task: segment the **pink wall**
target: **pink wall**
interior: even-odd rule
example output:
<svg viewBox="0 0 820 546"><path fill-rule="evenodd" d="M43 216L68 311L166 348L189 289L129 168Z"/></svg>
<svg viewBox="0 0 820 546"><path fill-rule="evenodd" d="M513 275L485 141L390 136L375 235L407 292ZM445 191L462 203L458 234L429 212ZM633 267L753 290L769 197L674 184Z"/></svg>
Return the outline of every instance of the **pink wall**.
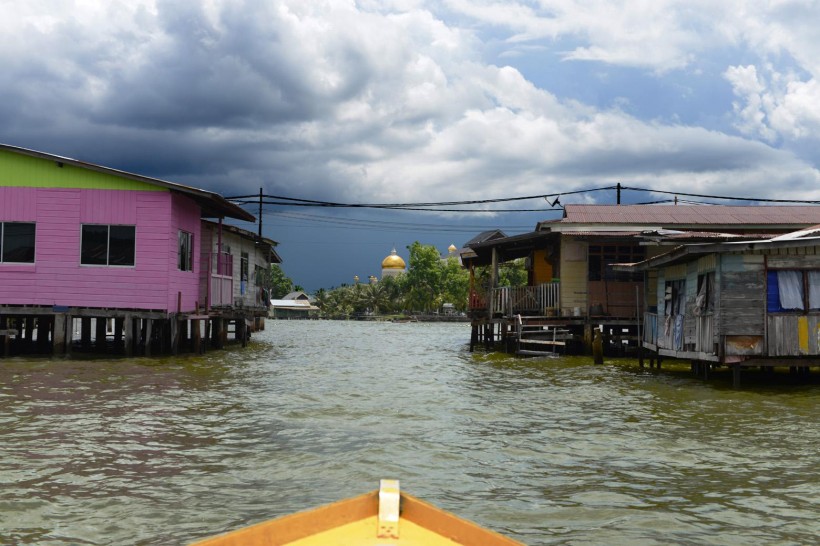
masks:
<svg viewBox="0 0 820 546"><path fill-rule="evenodd" d="M193 310L198 288L198 259L199 207L189 199L169 192L0 187L0 221L36 221L35 264L0 264L0 304L120 308L177 311L177 293L182 291L182 311ZM136 224L136 258L134 267L80 266L80 227L81 223ZM195 272L177 272L177 231L181 225L195 234Z"/></svg>

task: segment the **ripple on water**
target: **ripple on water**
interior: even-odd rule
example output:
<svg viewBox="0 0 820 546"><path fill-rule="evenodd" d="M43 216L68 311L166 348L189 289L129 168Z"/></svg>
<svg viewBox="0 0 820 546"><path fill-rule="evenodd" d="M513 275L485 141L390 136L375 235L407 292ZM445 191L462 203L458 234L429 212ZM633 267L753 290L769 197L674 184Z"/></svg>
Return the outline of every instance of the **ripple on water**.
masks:
<svg viewBox="0 0 820 546"><path fill-rule="evenodd" d="M638 369L633 361L611 361L596 367L585 358L519 359L466 351L469 328L462 324L271 321L249 346L195 356L90 362L6 360L0 368L0 544L181 544L203 536L357 494L374 487L381 477L399 477L404 489L445 508L531 544L810 544L820 532L818 522L818 389L768 386L734 391L717 382L703 383L671 365L661 372Z"/></svg>

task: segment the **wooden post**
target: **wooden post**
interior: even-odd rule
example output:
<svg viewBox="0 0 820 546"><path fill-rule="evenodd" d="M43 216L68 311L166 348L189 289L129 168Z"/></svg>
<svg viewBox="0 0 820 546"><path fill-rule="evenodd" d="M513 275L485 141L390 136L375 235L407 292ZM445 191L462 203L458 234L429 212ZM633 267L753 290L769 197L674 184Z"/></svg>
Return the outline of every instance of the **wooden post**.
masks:
<svg viewBox="0 0 820 546"><path fill-rule="evenodd" d="M32 316L30 316L25 318L25 334L26 344L30 352L33 348L34 344L33 340L35 327L35 318Z"/></svg>
<svg viewBox="0 0 820 546"><path fill-rule="evenodd" d="M75 328L74 323L75 321L73 316L69 314L66 315L65 327L66 333L65 332L66 339L65 346L65 350L64 354L67 356L71 355L73 347L74 333Z"/></svg>
<svg viewBox="0 0 820 546"><path fill-rule="evenodd" d="M44 316L37 317L37 342L38 350L41 352L47 349L49 340L50 329L52 321L51 318Z"/></svg>
<svg viewBox="0 0 820 546"><path fill-rule="evenodd" d="M213 341L211 336L212 326L212 320L209 318L205 319L204 328L204 349L206 350L212 347L212 343Z"/></svg>
<svg viewBox="0 0 820 546"><path fill-rule="evenodd" d="M58 356L64 354L66 349L66 339L67 327L70 327L70 320L66 320L69 318L66 314L59 313L54 316L52 339L53 340L52 347L54 356Z"/></svg>
<svg viewBox="0 0 820 546"><path fill-rule="evenodd" d="M202 350L201 341L201 329L200 320L196 319L191 321L191 331L193 343L192 351L196 354L201 354Z"/></svg>
<svg viewBox="0 0 820 546"><path fill-rule="evenodd" d="M0 333L0 338L2 339L2 343L3 347L2 352L3 356L7 358L10 352L10 336L7 331L8 321L7 317L0 316L0 331L3 333Z"/></svg>
<svg viewBox="0 0 820 546"><path fill-rule="evenodd" d="M91 340L91 317L82 317L80 321L81 327L81 345L84 350L88 350Z"/></svg>
<svg viewBox="0 0 820 546"><path fill-rule="evenodd" d="M106 319L98 316L95 320L96 331L95 334L95 340L98 352L105 352L106 346Z"/></svg>
<svg viewBox="0 0 820 546"><path fill-rule="evenodd" d="M149 319L145 319L145 356L150 357L151 355L152 344L153 330L153 319L147 318Z"/></svg>
<svg viewBox="0 0 820 546"><path fill-rule="evenodd" d="M123 339L124 327L124 318L114 318L114 340L116 345L118 346L122 343Z"/></svg>
<svg viewBox="0 0 820 546"><path fill-rule="evenodd" d="M594 331L594 339L592 345L593 358L594 364L603 364L603 342L601 330L597 328Z"/></svg>
<svg viewBox="0 0 820 546"><path fill-rule="evenodd" d="M179 343L180 337L179 326L180 324L177 316L175 315L169 319L170 323L170 333L171 351L172 355L177 355L179 352Z"/></svg>
<svg viewBox="0 0 820 546"><path fill-rule="evenodd" d="M124 352L126 357L132 357L134 353L134 324L132 314L126 314L123 319L124 345Z"/></svg>
<svg viewBox="0 0 820 546"><path fill-rule="evenodd" d="M733 366L732 370L733 374L733 388L740 388L741 384L741 365L738 363Z"/></svg>

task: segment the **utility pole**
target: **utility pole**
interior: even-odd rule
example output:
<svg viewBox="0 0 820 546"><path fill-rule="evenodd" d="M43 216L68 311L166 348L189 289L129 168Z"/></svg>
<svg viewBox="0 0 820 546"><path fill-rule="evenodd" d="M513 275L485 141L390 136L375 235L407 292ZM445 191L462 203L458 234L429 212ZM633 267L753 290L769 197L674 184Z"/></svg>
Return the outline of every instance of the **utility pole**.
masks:
<svg viewBox="0 0 820 546"><path fill-rule="evenodd" d="M616 202L619 206L621 203L621 185L619 181L616 186L617 194L617 198Z"/></svg>
<svg viewBox="0 0 820 546"><path fill-rule="evenodd" d="M263 194L263 190L260 186L259 193L259 201L258 224L258 236L261 240L262 236L262 216Z"/></svg>

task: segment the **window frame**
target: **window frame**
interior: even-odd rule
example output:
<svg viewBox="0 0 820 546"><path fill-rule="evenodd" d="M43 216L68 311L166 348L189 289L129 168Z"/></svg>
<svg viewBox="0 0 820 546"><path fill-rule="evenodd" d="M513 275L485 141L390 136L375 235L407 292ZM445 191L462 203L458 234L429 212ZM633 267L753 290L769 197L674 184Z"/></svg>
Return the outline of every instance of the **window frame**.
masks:
<svg viewBox="0 0 820 546"><path fill-rule="evenodd" d="M13 265L24 264L26 265L35 263L36 257L36 222L18 221L4 221L0 223L0 264L8 264ZM6 237L7 232L6 227L11 224L21 226L30 224L32 231L30 235L32 243L30 249L31 259L23 261L14 261L6 259L6 248L7 244ZM26 233L26 237L30 236Z"/></svg>
<svg viewBox="0 0 820 546"><path fill-rule="evenodd" d="M812 277L820 281L820 273L820 269L809 269L780 268L776 269L767 269L766 274L766 313L771 314L792 314L803 315L820 312L820 304L812 307L812 300L820 302L820 282L815 285L811 283ZM778 276L779 272L793 272L801 275L800 293L802 300L802 308L783 308L780 296L780 281Z"/></svg>
<svg viewBox="0 0 820 546"><path fill-rule="evenodd" d="M642 246L630 244L613 244L596 243L588 245L587 254L587 281L634 282L643 283L643 273L638 271L628 272L614 271L610 264L617 263L632 263L643 261L646 255L646 249Z"/></svg>
<svg viewBox="0 0 820 546"><path fill-rule="evenodd" d="M190 232L180 229L178 232L178 256L177 265L179 271L188 272L194 272L194 234Z"/></svg>
<svg viewBox="0 0 820 546"><path fill-rule="evenodd" d="M136 267L136 226L128 224L111 224L83 223L80 227L80 265L86 267L100 267L131 268ZM130 259L130 263L112 263L112 228L130 228L133 234L129 239L134 242ZM102 228L106 228L105 255L105 263L99 262L91 263L85 262L86 256L86 228Z"/></svg>

